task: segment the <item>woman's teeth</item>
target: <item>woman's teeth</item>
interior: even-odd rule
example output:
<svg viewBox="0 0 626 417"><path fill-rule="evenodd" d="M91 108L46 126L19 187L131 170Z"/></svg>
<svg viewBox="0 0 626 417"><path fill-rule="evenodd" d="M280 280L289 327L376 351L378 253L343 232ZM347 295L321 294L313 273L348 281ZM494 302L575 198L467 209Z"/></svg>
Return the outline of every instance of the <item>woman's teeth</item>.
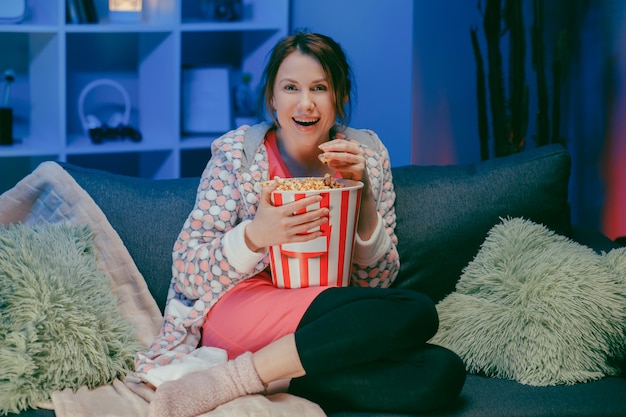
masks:
<svg viewBox="0 0 626 417"><path fill-rule="evenodd" d="M297 123L303 126L309 126L313 125L319 121L321 119L309 120L299 120L295 118L293 120Z"/></svg>

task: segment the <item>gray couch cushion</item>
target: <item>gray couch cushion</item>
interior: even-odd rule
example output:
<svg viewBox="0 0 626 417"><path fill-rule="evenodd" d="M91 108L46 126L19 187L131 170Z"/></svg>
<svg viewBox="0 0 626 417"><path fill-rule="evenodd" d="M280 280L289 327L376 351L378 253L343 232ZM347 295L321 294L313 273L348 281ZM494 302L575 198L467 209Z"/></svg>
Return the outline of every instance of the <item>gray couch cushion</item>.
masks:
<svg viewBox="0 0 626 417"><path fill-rule="evenodd" d="M567 201L570 164L570 157L564 147L551 145L503 158L466 165L442 166L406 166L392 168L397 196L397 231L401 263L401 271L394 285L421 291L438 301L453 290L462 269L476 254L489 229L505 216L521 216L546 225L561 234L568 235L570 231L569 208ZM199 178L187 178L158 181L113 174L98 170L82 168L69 164L61 164L91 196L100 207L129 250L158 304L163 309L171 275L171 253L174 242L194 204Z"/></svg>
<svg viewBox="0 0 626 417"><path fill-rule="evenodd" d="M472 260L491 227L500 221L501 216L523 217L544 225L560 234L569 235L571 230L568 200L568 186L571 160L568 151L560 145L549 145L506 157L464 165L436 166L402 166L393 170L396 195L398 248L400 253L401 270L393 286L421 291L437 302L453 290L464 266Z"/></svg>
<svg viewBox="0 0 626 417"><path fill-rule="evenodd" d="M475 375L468 375L465 385L458 400L445 409L421 415L421 417L569 417L622 417L626 415L626 401L622 401L626 388L626 380L618 377L610 377L584 384L564 385L545 387L535 387L521 384L517 382ZM329 414L329 417L411 417L407 415L394 414L342 412Z"/></svg>

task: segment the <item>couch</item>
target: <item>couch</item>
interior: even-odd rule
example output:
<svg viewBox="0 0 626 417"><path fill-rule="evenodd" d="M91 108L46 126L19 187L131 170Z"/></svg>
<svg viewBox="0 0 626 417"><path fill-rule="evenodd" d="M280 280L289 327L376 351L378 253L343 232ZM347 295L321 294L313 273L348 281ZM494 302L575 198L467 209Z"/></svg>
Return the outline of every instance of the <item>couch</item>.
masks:
<svg viewBox="0 0 626 417"><path fill-rule="evenodd" d="M619 245L596 231L579 230L571 225L568 198L570 156L565 148L559 145L550 145L502 158L465 165L435 166L402 166L393 168L395 190L397 195L397 233L402 266L394 286L423 292L439 303L455 290L456 283L466 267L477 254L490 230L505 218L523 218L544 226L559 235L590 248L598 254L618 249ZM152 180L133 178L67 164L60 164L93 199L123 241L159 308L163 310L169 283L172 244L194 202L198 178L184 178L172 180ZM611 417L626 416L626 379L619 375L608 375L580 383L536 386L509 379L495 378L481 372L469 372L459 399L445 409L427 415L441 417L566 416ZM382 413L334 412L331 417L382 416ZM20 412L20 416L54 416L54 411L37 409ZM151 222L151 228L140 227L147 219Z"/></svg>

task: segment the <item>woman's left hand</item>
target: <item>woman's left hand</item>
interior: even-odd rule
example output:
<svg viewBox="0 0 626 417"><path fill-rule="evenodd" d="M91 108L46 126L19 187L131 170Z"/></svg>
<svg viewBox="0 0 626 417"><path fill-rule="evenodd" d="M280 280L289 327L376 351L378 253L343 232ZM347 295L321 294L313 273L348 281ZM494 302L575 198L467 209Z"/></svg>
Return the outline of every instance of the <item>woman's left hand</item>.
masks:
<svg viewBox="0 0 626 417"><path fill-rule="evenodd" d="M371 190L367 168L365 154L358 141L346 139L344 134L337 134L336 139L324 143L318 146L323 152L320 156L320 160L328 165L328 167L339 172L344 179L349 179L363 182L364 184L357 231L362 240L368 240L371 236L377 225L378 220L375 202Z"/></svg>
<svg viewBox="0 0 626 417"><path fill-rule="evenodd" d="M320 160L326 164L330 168L339 172L344 179L348 179L360 181L367 185L369 183L364 152L358 141L346 139L345 135L338 133L335 139L319 145L319 149L324 152L319 155Z"/></svg>

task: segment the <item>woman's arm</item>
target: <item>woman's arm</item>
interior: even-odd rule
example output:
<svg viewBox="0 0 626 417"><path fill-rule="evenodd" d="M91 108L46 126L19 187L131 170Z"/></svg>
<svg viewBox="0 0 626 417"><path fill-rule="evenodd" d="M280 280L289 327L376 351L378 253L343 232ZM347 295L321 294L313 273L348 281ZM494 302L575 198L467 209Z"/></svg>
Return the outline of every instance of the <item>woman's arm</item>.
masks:
<svg viewBox="0 0 626 417"><path fill-rule="evenodd" d="M252 252L243 242L243 231L248 220L252 217L250 207L255 207L255 201L243 205L240 183L241 176L235 171L232 159L230 142L232 138L224 137L215 142L212 149L213 155L202 175L198 188L194 207L184 224L174 246L173 259L173 269L175 290L191 300L197 299L210 292L216 294L248 277L256 274L264 269L267 265L263 260L265 254Z"/></svg>
<svg viewBox="0 0 626 417"><path fill-rule="evenodd" d="M392 175L388 151L375 132L368 130L351 130L346 130L347 134L339 133L336 139L325 143L319 146L329 167L340 172L344 178L362 181L364 185L362 195L352 271L352 284L361 286L384 287L390 286L399 271L399 256L396 248L397 238L395 234L395 193L393 188Z"/></svg>
<svg viewBox="0 0 626 417"><path fill-rule="evenodd" d="M391 167L388 152L381 142L379 149L374 150L366 148L365 153L373 196L375 200L378 220L376 228L368 240L363 240L358 235L356 239L352 278L352 284L360 286L381 287L389 287L399 272L400 262L396 245L398 240L395 231L396 222L395 205L395 193L393 185Z"/></svg>

